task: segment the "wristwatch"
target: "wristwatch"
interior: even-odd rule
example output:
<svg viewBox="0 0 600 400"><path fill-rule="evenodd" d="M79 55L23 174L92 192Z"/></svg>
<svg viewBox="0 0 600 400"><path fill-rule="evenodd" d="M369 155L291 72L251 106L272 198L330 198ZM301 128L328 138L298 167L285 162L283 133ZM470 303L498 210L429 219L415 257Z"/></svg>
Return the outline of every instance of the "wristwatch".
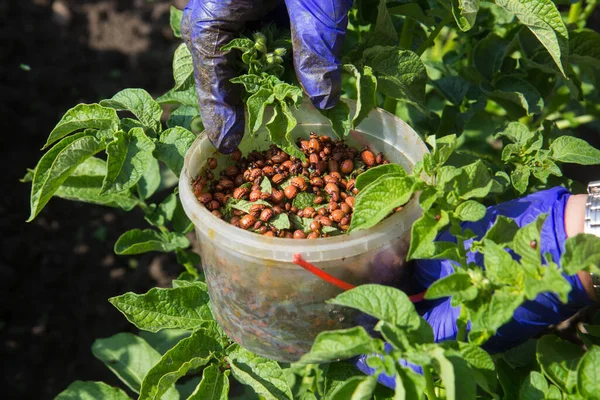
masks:
<svg viewBox="0 0 600 400"><path fill-rule="evenodd" d="M600 237L600 181L593 181L588 184L588 194L585 211L584 229L584 233L595 235ZM600 299L600 276L594 273L590 273L593 287L597 298Z"/></svg>

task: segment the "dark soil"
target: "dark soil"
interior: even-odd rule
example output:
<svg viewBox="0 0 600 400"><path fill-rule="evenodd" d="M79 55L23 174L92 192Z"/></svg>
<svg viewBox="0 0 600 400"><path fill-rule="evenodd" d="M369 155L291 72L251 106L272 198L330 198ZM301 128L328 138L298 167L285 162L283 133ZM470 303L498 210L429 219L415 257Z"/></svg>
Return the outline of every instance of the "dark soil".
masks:
<svg viewBox="0 0 600 400"><path fill-rule="evenodd" d="M173 51L179 43L172 35L168 22L169 6L174 3L181 9L186 1L104 1L0 0L0 87L2 134L1 156L3 168L0 202L0 225L2 232L0 263L0 352L3 399L51 399L75 380L100 380L116 385L120 382L91 354L90 347L94 339L136 329L107 302L108 298L128 291L143 292L156 285L165 286L180 270L173 260L156 254L134 258L114 256L112 246L119 235L127 229L146 226L140 214L128 214L112 209L54 199L34 222L27 224L30 185L17 182L27 167L34 167L41 154L40 149L48 134L66 110L79 102L96 102L128 87L143 87L155 95L162 94L172 86L171 63Z"/></svg>

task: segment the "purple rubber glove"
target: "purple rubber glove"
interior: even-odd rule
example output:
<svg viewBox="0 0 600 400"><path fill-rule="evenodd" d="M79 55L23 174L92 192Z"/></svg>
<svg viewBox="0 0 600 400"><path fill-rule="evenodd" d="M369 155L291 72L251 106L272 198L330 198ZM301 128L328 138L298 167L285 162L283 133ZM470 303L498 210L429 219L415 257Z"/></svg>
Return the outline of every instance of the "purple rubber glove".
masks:
<svg viewBox="0 0 600 400"><path fill-rule="evenodd" d="M461 224L465 228L471 229L477 236L477 241L492 227L498 215L510 217L521 227L535 221L540 214L548 214L541 233L541 254L550 253L554 262L559 262L567 238L564 226L564 212L570 194L565 188L557 187L488 208L486 216L480 221ZM518 345L540 333L550 325L564 321L591 302L577 275L567 276L563 274L572 287L567 304L563 304L554 293L541 293L534 301L527 301L517 309L511 320L497 331L496 335L489 339L482 347L490 353L497 353ZM432 326L436 342L455 339L458 331L456 320L460 313L460 307L452 307L449 297L435 300L427 300L416 304L417 309L424 319ZM451 262L446 260L420 260L415 263L413 288L416 292L425 291L433 282L454 272ZM366 365L366 356L360 356L356 363L359 369L369 375L375 372ZM391 388L395 387L394 378L380 374L379 382ZM468 261L483 265L483 256L479 253L468 253ZM454 241L451 235L446 231L437 239L445 241ZM464 242L467 249L474 239ZM410 366L419 371L418 367Z"/></svg>
<svg viewBox="0 0 600 400"><path fill-rule="evenodd" d="M234 63L236 54L232 52L223 53L220 49L239 35L248 22L258 20L275 7L281 0L192 0L185 7L182 22L182 35L193 57L195 78L201 116L209 139L218 150L224 153L230 153L236 149L244 134L244 111L241 96L243 87L229 82L235 75ZM299 81L315 106L322 109L333 108L339 99L341 90L341 65L339 57L347 26L347 14L352 5L352 0L285 0L290 18L295 68Z"/></svg>

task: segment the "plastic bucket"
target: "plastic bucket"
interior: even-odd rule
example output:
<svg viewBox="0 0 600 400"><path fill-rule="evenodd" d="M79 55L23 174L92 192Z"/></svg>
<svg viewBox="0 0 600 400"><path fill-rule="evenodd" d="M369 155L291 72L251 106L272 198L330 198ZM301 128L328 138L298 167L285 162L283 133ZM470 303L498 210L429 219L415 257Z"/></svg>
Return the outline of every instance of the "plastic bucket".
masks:
<svg viewBox="0 0 600 400"><path fill-rule="evenodd" d="M283 362L295 362L309 350L316 336L324 330L347 328L356 324L356 311L324 303L339 294L341 290L291 262L297 252L306 260L340 279L355 285L370 283L399 285L407 272L405 261L411 226L421 213L418 203L414 198L401 210L371 229L334 237L311 240L298 240L266 237L237 228L214 216L196 200L191 187L192 180L204 166L208 157L216 157L220 162L216 173L228 164L228 157L218 154L205 135L200 135L187 152L179 183L180 196L185 211L194 224L200 247L200 254L215 318L226 333L240 345L260 355ZM427 148L415 131L404 122L388 112L376 108L346 139L349 144L360 147L367 144L375 152L382 151L391 162L398 163L409 170L427 152ZM298 123L292 134L293 138L308 137L311 131L334 137L330 123L308 102L304 102L294 114ZM246 136L240 147L244 154L255 149L266 149L269 145L267 131L260 131L256 137ZM356 105L349 101L351 108Z"/></svg>

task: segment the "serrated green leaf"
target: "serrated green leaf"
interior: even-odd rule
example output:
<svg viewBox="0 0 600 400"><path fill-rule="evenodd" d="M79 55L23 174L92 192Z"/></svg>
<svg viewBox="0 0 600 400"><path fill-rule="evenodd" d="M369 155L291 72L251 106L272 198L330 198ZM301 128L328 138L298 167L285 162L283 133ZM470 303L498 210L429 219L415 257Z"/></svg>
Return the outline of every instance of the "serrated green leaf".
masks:
<svg viewBox="0 0 600 400"><path fill-rule="evenodd" d="M218 365L213 364L203 369L202 379L192 394L188 398L188 400L228 400L229 385L229 377L230 371L221 372Z"/></svg>
<svg viewBox="0 0 600 400"><path fill-rule="evenodd" d="M119 333L108 338L95 340L91 349L94 356L101 361L124 383L132 390L136 393L139 393L142 381L147 372L160 360L161 355L147 343L144 339L130 333ZM178 395L174 389L170 389L162 399L178 399Z"/></svg>
<svg viewBox="0 0 600 400"><path fill-rule="evenodd" d="M452 11L457 24L462 31L468 31L474 26L478 11L479 11L479 0L452 0Z"/></svg>
<svg viewBox="0 0 600 400"><path fill-rule="evenodd" d="M593 147L584 140L570 136L560 136L550 144L550 157L557 161L568 163L573 163L583 165L593 165L600 164L600 150Z"/></svg>
<svg viewBox="0 0 600 400"><path fill-rule="evenodd" d="M172 64L173 76L175 83L173 90L178 90L185 85L189 85L193 78L193 63L192 56L186 44L182 42L175 51Z"/></svg>
<svg viewBox="0 0 600 400"><path fill-rule="evenodd" d="M241 383L251 386L258 395L262 396L267 400L293 399L291 390L287 383L285 375L279 364L275 361L264 358L252 353L245 349L238 346L228 354L227 359L230 365L233 376Z"/></svg>
<svg viewBox="0 0 600 400"><path fill-rule="evenodd" d="M416 186L414 180L410 177L401 177L398 175L385 175L380 177L360 191L355 198L355 206L349 231L355 231L370 228L378 223L396 208L405 204L409 201L415 190Z"/></svg>
<svg viewBox="0 0 600 400"><path fill-rule="evenodd" d="M180 248L187 248L190 244L188 239L184 236L180 234L172 232L167 233L159 232L149 229L144 230L138 229L133 229L121 235L115 244L114 249L115 253L119 255L126 255L139 254L151 251L170 252Z"/></svg>
<svg viewBox="0 0 600 400"><path fill-rule="evenodd" d="M212 358L220 360L225 352L219 339L219 332L205 328L200 328L193 333L190 337L182 340L173 348L166 353L161 359L148 373L145 377L142 383L139 399L142 400L150 399L155 400L161 399L164 393L175 384L177 380L185 375L188 371L196 369L209 363Z"/></svg>
<svg viewBox="0 0 600 400"><path fill-rule="evenodd" d="M192 121L200 115L198 109L195 107L187 106L183 105L176 109L170 114L169 118L166 123L168 128L180 127L188 130L192 130Z"/></svg>
<svg viewBox="0 0 600 400"><path fill-rule="evenodd" d="M392 47L374 46L364 51L363 55L364 63L372 68L373 72L377 79L378 84L378 88L384 95L419 106L424 103L425 95L425 85L427 81L427 74L423 63L418 55L408 50L403 50L398 47Z"/></svg>
<svg viewBox="0 0 600 400"><path fill-rule="evenodd" d="M320 333L315 340L310 351L301 358L298 363L303 364L320 363L332 361L340 359L345 359L362 354L377 351L377 343L366 331L363 327L358 326L353 328L331 331L325 331Z"/></svg>
<svg viewBox="0 0 600 400"><path fill-rule="evenodd" d="M456 216L462 221L469 221L473 222L481 219L485 216L486 212L486 207L482 204L476 201L472 200L468 200L458 205L455 211Z"/></svg>
<svg viewBox="0 0 600 400"><path fill-rule="evenodd" d="M86 131L68 137L63 139L42 156L35 169L33 177L30 199L31 212L28 222L32 221L40 212L54 194L76 168L87 159L100 151L105 147L104 142L97 137L94 132Z"/></svg>
<svg viewBox="0 0 600 400"><path fill-rule="evenodd" d="M515 235L512 247L521 258L520 260L521 264L527 264L536 266L540 264L541 260L540 243L540 236L543 225L547 217L547 214L541 214L536 220L520 228ZM531 245L535 242L535 246Z"/></svg>
<svg viewBox="0 0 600 400"><path fill-rule="evenodd" d="M292 206L296 206L299 210L308 207L313 207L314 205L314 201L316 197L316 194L312 193L305 192L301 192L297 194L292 203Z"/></svg>
<svg viewBox="0 0 600 400"><path fill-rule="evenodd" d="M295 105L303 96L302 90L300 87L283 82L274 85L272 90L273 94L277 100L282 101L286 99L291 99Z"/></svg>
<svg viewBox="0 0 600 400"><path fill-rule="evenodd" d="M264 87L266 90L271 88L267 81L264 77L254 74L244 74L246 75L241 75L231 79L230 82L238 84L243 84L245 89L249 93L256 93Z"/></svg>
<svg viewBox="0 0 600 400"><path fill-rule="evenodd" d="M529 28L547 50L562 73L566 76L562 61L562 57L568 56L568 31L556 6L552 0L495 0L496 4L517 17L523 24Z"/></svg>
<svg viewBox="0 0 600 400"><path fill-rule="evenodd" d="M56 141L72 133L82 129L115 130L118 128L119 120L115 111L109 108L104 107L98 104L80 104L67 111L55 127L51 132L43 148L44 149Z"/></svg>
<svg viewBox="0 0 600 400"><path fill-rule="evenodd" d="M523 294L513 292L503 289L499 289L494 292L490 301L483 306L471 313L471 318L472 326L469 335L469 341L475 344L481 344L495 333L500 327L511 319L515 311L525 300Z"/></svg>
<svg viewBox="0 0 600 400"><path fill-rule="evenodd" d="M151 159L149 163L148 167L137 183L137 188L139 196L143 199L147 199L153 195L158 189L160 187L161 181L160 167L158 161L155 159Z"/></svg>
<svg viewBox="0 0 600 400"><path fill-rule="evenodd" d="M554 335L545 335L537 341L536 356L543 372L549 379L566 393L572 393L576 386L577 382L577 364L585 352L581 347L565 340L561 339Z"/></svg>
<svg viewBox="0 0 600 400"><path fill-rule="evenodd" d="M135 115L145 126L151 129L157 135L161 130L161 125L162 109L159 104L155 101L149 93L143 89L124 89L116 94L110 99L101 101L100 104L105 107L109 107L119 111L129 111Z"/></svg>
<svg viewBox="0 0 600 400"><path fill-rule="evenodd" d="M183 15L183 11L176 8L177 7L171 6L170 9L170 25L172 30L175 37L180 38L182 37L181 32L181 23Z"/></svg>
<svg viewBox="0 0 600 400"><path fill-rule="evenodd" d="M162 329L172 329L176 328L187 329L196 329L204 322L213 320L210 308L207 290L199 285L190 285L176 288L154 288L142 295L128 293L109 299L109 302L122 312L129 321L140 329L152 332L156 332Z"/></svg>
<svg viewBox="0 0 600 400"><path fill-rule="evenodd" d="M567 238L565 245L565 250L561 257L560 264L565 273L572 276L581 270L585 270L597 273L600 272L600 238L592 234L581 233L573 237Z"/></svg>
<svg viewBox="0 0 600 400"><path fill-rule="evenodd" d="M179 176L183 167L185 155L196 137L193 133L188 130L181 127L175 127L166 130L162 133L156 145L154 156L165 163L177 176Z"/></svg>
<svg viewBox="0 0 600 400"><path fill-rule="evenodd" d="M153 141L145 135L143 129L139 128L134 128L127 133L120 131L115 133L115 140L106 146L107 160L107 173L104 180L102 188L102 194L112 194L126 191L135 186L143 175L148 169L153 159L152 152L155 148Z"/></svg>
<svg viewBox="0 0 600 400"><path fill-rule="evenodd" d="M290 221L286 213L282 213L277 215L269 221L269 224L279 230L289 229L291 225L290 226Z"/></svg>
<svg viewBox="0 0 600 400"><path fill-rule="evenodd" d="M130 397L125 392L118 388L112 387L102 382L82 381L75 381L56 397L55 400L95 400L99 399L108 400L130 400Z"/></svg>
<svg viewBox="0 0 600 400"><path fill-rule="evenodd" d="M511 172L511 182L513 186L517 191L518 193L523 194L527 189L529 184L529 180L531 173L530 167L520 164Z"/></svg>
<svg viewBox="0 0 600 400"><path fill-rule="evenodd" d="M222 51L228 51L234 49L243 50L241 51L246 51L254 48L254 43L251 39L247 38L237 38L232 40L226 45L221 48Z"/></svg>
<svg viewBox="0 0 600 400"><path fill-rule="evenodd" d="M488 239L483 239L484 247L484 262L486 269L486 276L494 283L498 285L504 285L519 286L523 284L524 275L521 267L504 248Z"/></svg>

